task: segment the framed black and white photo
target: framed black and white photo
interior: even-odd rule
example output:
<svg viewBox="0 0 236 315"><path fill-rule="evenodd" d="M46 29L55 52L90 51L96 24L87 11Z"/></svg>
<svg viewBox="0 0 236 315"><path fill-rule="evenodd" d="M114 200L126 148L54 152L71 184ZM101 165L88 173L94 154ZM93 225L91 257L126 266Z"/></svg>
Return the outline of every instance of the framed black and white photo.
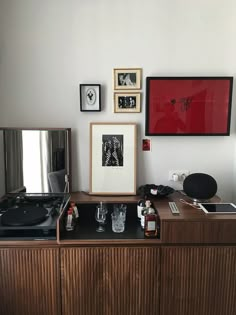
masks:
<svg viewBox="0 0 236 315"><path fill-rule="evenodd" d="M83 111L101 111L101 85L99 84L80 84L80 110Z"/></svg>
<svg viewBox="0 0 236 315"><path fill-rule="evenodd" d="M137 90L141 89L141 79L142 69L140 68L115 68L113 71L113 80L114 90Z"/></svg>
<svg viewBox="0 0 236 315"><path fill-rule="evenodd" d="M109 195L109 194L136 195L136 161L137 139L137 128L135 123L90 123L90 194Z"/></svg>
<svg viewBox="0 0 236 315"><path fill-rule="evenodd" d="M119 92L115 93L114 94L114 112L117 113L139 113L141 110L141 93L137 92L138 93L132 92L134 93L129 92L117 93Z"/></svg>

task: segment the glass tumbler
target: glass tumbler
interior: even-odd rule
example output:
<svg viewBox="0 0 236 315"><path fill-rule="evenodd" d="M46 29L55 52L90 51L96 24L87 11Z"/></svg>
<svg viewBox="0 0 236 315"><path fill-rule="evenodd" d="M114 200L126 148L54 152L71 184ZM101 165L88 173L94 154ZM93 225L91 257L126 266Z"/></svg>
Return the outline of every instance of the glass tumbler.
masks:
<svg viewBox="0 0 236 315"><path fill-rule="evenodd" d="M112 225L112 231L116 233L120 233L124 232L125 228L125 223L124 216L116 213L112 213L111 215Z"/></svg>

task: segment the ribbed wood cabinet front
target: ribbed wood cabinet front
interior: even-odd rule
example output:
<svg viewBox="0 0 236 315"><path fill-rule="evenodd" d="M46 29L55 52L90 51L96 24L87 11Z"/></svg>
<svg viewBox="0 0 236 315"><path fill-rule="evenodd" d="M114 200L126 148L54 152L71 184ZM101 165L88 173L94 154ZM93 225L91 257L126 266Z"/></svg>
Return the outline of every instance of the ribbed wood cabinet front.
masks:
<svg viewBox="0 0 236 315"><path fill-rule="evenodd" d="M59 249L53 248L44 249L24 248L5 248L0 250L0 315L57 315L61 313L60 294L60 280L59 257Z"/></svg>
<svg viewBox="0 0 236 315"><path fill-rule="evenodd" d="M236 247L215 247L211 246L173 247L162 247L161 262L161 315L197 315L201 314L208 315L236 315Z"/></svg>
<svg viewBox="0 0 236 315"><path fill-rule="evenodd" d="M159 248L138 247L86 247L82 248L65 248L61 249L62 300L62 315L150 315L159 315L159 284L160 262L160 252Z"/></svg>

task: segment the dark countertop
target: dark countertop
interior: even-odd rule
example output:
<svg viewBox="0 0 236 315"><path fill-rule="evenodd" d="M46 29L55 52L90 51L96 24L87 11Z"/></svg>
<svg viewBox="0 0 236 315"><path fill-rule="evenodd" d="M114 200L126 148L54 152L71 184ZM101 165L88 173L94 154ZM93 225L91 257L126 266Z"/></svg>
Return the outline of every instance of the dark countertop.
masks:
<svg viewBox="0 0 236 315"><path fill-rule="evenodd" d="M111 204L107 204L108 208L107 218L105 226L105 232L97 232L96 229L98 225L95 219L95 211L96 203L94 204L79 204L78 208L80 216L78 222L78 223L73 231L65 231L65 230L60 233L60 241L73 240L107 240L105 239L114 240L131 240L129 239L142 240L149 239L144 236L144 231L141 229L140 222L137 218L137 203L127 204L126 220L125 227L125 231L121 233L115 233L112 231L111 214L113 210L112 207L114 206ZM155 238L152 240L158 240L159 235Z"/></svg>

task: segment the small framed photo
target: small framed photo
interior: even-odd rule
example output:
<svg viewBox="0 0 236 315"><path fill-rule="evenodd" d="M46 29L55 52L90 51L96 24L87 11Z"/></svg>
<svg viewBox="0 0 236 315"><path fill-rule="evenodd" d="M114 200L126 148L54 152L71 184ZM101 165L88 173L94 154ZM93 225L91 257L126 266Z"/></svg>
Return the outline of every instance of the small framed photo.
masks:
<svg viewBox="0 0 236 315"><path fill-rule="evenodd" d="M139 113L141 110L141 93L137 92L139 93L132 92L134 93L126 92L122 92L124 93L114 93L114 112L117 113Z"/></svg>
<svg viewBox="0 0 236 315"><path fill-rule="evenodd" d="M141 79L142 69L140 68L115 68L113 74L113 78L114 90L137 90L141 89Z"/></svg>
<svg viewBox="0 0 236 315"><path fill-rule="evenodd" d="M80 110L83 111L89 111L93 112L94 111L101 111L101 85L99 84L80 84Z"/></svg>

